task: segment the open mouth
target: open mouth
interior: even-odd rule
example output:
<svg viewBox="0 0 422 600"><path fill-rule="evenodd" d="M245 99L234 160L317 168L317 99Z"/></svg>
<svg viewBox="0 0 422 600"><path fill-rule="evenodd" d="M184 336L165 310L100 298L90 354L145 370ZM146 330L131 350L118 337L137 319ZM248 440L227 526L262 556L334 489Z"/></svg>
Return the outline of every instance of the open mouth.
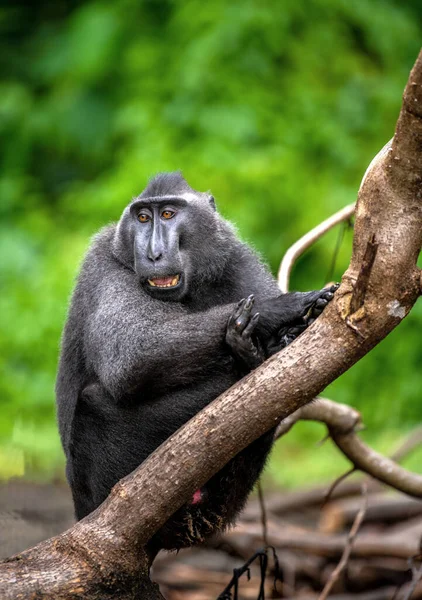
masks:
<svg viewBox="0 0 422 600"><path fill-rule="evenodd" d="M177 286L180 280L180 274L172 275L167 277L155 278L147 280L149 285L153 287L166 288L171 288Z"/></svg>

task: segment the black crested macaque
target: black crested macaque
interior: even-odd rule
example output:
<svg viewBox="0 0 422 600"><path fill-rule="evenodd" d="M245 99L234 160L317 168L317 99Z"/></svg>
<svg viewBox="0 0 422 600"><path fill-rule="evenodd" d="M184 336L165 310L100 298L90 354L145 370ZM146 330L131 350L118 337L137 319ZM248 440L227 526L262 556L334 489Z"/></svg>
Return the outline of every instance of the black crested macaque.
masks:
<svg viewBox="0 0 422 600"><path fill-rule="evenodd" d="M276 281L251 248L239 240L233 228L218 214L212 195L193 190L179 173L162 173L153 178L141 195L127 206L118 224L105 227L95 237L84 262L72 300L63 336L57 383L58 423L67 461L67 477L72 490L77 519L81 519L103 502L115 484L137 467L169 436L215 398L272 354L287 345L320 313L333 296L336 286L320 291L280 294ZM262 470L272 444L273 434L271 430L237 455L184 505L157 533L151 543L154 548L176 549L197 543L234 521Z"/></svg>

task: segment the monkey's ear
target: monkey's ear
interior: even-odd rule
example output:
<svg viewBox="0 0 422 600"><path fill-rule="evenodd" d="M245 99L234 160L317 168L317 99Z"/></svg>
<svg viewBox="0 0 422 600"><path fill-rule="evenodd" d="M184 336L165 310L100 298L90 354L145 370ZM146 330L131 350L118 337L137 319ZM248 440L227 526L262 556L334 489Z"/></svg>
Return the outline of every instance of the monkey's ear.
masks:
<svg viewBox="0 0 422 600"><path fill-rule="evenodd" d="M213 196L211 195L207 197L210 205L215 211L217 210L215 200Z"/></svg>

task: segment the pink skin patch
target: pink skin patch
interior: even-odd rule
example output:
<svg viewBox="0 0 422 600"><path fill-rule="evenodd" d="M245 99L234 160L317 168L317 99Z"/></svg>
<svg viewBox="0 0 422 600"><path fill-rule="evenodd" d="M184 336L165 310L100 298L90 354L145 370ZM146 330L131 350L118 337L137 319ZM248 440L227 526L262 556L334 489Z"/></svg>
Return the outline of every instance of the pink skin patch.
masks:
<svg viewBox="0 0 422 600"><path fill-rule="evenodd" d="M202 500L202 494L201 489L197 489L193 495L191 503L192 504L194 505L200 503Z"/></svg>

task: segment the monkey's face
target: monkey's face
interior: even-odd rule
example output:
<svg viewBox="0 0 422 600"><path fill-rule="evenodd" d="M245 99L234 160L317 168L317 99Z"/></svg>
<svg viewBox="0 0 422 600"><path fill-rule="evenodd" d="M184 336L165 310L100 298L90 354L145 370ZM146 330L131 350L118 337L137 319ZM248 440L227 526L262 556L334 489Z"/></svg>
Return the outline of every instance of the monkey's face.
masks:
<svg viewBox="0 0 422 600"><path fill-rule="evenodd" d="M205 226L208 219L213 217L211 207L192 206L192 203L180 197L159 197L140 199L132 204L130 209L134 228L134 268L142 286L151 296L161 300L180 301L184 299L200 277L199 273L201 261L196 259L202 252L203 240L208 239L212 228Z"/></svg>

